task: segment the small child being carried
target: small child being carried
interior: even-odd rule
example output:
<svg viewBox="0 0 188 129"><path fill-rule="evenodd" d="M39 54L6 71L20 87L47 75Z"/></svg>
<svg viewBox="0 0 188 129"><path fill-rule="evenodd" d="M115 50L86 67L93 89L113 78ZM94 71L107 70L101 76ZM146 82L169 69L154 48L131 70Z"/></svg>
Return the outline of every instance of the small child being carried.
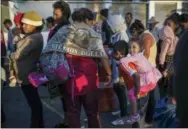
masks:
<svg viewBox="0 0 188 129"><path fill-rule="evenodd" d="M130 55L129 52L129 44L124 41L119 41L119 42L115 44L114 49L115 47L114 57L118 62L119 60L119 68L120 74L124 79L125 83L127 84L128 94L129 99L131 104L132 114L128 119L124 119L123 117L122 121L125 123L132 124L139 120L140 119L140 115L138 114L137 105L137 99L138 99L147 95L147 93L155 88L158 81L161 77L161 74L158 69L157 69L151 65L149 61L145 58L143 54L140 50L141 50L139 45L136 41L132 41L130 45Z"/></svg>

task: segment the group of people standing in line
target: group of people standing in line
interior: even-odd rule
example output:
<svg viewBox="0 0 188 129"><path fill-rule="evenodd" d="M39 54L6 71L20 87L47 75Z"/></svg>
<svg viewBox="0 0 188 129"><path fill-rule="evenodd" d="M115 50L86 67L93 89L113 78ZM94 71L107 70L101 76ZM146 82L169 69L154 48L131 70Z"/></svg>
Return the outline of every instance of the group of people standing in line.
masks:
<svg viewBox="0 0 188 129"><path fill-rule="evenodd" d="M94 40L99 46L95 46L95 50L106 51L105 56L100 56L96 57L88 56L71 55L70 53L65 53L67 59L70 67L74 70L74 76L67 81L58 86L62 95L61 99L63 107L65 118L64 122L58 126L77 128L81 128L80 118L82 104L84 108L88 119L88 127L94 128L101 127L99 116L98 105L99 101L98 94L99 83L98 68L97 61L101 63L106 72L105 78L108 83L104 83L106 87L112 84L119 101L121 118L112 122L113 125L132 124L138 121L140 118L137 107L137 100L148 95L149 97L146 113L145 122L150 125L152 124L155 105L157 100L155 93L159 87L161 97L168 95L173 104L178 104L178 100L182 101L180 96L176 101L171 82L179 83L174 76L175 71L174 56L178 40L184 42L183 38L186 38L188 26L188 14L184 14L180 15L176 13L172 14L165 19L162 29L158 30L155 26L158 23L153 16L149 21L149 27L148 31L140 20L133 21L132 13L126 13L125 18L117 12L107 9L103 9L95 16L93 12L86 8L81 8L75 11L71 14L69 4L63 1L58 1L53 4L53 17L46 18L47 26L50 30L48 37L48 42L62 27L74 25L75 27L85 29L88 33L80 31L80 37L75 37L74 42L79 41L83 43L79 46L89 50L91 45L86 42ZM37 71L38 67L37 63L43 50L43 37L41 33L44 25L44 21L41 15L34 11L27 11L29 12L20 13L15 16L14 20L16 27L12 29L12 23L9 19L4 21L5 27L9 30L8 35L8 48L11 52L9 56L10 74L10 82L16 82L20 85L22 90L31 109L31 127L44 127L43 112L42 105L38 91L29 81L28 76L31 72ZM1 62L3 68L4 58L6 55L5 39L1 38ZM185 119L185 115L182 116L182 110L177 109L181 127L186 127ZM131 105L131 114L129 118L128 113L127 106L128 104L127 99L128 97ZM185 109L184 106L179 105L180 108ZM71 82L75 82L73 88ZM68 21L71 16L72 22ZM5 118L3 110L2 117ZM1 37L4 35L1 30ZM101 46L104 45L105 49Z"/></svg>

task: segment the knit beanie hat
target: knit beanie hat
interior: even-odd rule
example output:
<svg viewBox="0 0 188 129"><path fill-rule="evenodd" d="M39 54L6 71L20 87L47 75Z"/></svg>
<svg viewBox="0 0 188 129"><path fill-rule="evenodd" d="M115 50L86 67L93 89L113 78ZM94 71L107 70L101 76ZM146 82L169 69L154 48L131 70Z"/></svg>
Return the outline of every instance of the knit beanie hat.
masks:
<svg viewBox="0 0 188 129"><path fill-rule="evenodd" d="M24 13L18 13L14 18L14 22L17 23L21 24L21 21L23 17Z"/></svg>
<svg viewBox="0 0 188 129"><path fill-rule="evenodd" d="M30 11L25 13L24 14L24 15L22 19L22 22L26 24L35 26L38 27L36 26L41 26L43 23L42 19L43 20L42 16L39 16L41 15L34 11Z"/></svg>

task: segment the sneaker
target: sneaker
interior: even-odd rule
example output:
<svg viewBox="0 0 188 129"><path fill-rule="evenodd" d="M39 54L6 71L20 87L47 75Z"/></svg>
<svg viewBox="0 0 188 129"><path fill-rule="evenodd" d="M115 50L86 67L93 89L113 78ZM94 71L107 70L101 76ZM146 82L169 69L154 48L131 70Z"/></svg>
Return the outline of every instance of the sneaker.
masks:
<svg viewBox="0 0 188 129"><path fill-rule="evenodd" d="M138 113L137 115L133 115L129 116L127 120L125 122L128 124L133 124L138 121L140 120L140 115Z"/></svg>
<svg viewBox="0 0 188 129"><path fill-rule="evenodd" d="M153 124L151 124L145 123L144 126L144 128L153 128Z"/></svg>
<svg viewBox="0 0 188 129"><path fill-rule="evenodd" d="M120 114L120 110L115 110L117 111L113 111L112 114L114 116L119 115Z"/></svg>
<svg viewBox="0 0 188 129"><path fill-rule="evenodd" d="M123 117L122 117L115 120L110 123L115 126L120 125L124 125L127 118L127 116Z"/></svg>
<svg viewBox="0 0 188 129"><path fill-rule="evenodd" d="M117 119L111 122L111 124L115 126L120 125L124 125L125 124L123 119L122 118L118 118L120 119Z"/></svg>

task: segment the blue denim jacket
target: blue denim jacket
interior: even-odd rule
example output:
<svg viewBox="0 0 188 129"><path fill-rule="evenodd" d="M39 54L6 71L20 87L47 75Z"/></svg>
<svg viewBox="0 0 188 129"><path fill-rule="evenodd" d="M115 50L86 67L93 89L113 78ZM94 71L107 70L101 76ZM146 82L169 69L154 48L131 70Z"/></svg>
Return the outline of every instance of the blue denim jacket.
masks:
<svg viewBox="0 0 188 129"><path fill-rule="evenodd" d="M14 47L13 40L14 37L12 31L14 29L10 29L8 32L8 41L7 42L8 46L8 50L12 52L14 51Z"/></svg>
<svg viewBox="0 0 188 129"><path fill-rule="evenodd" d="M113 58L111 59L112 67L112 79L113 83L118 83L119 81L119 72L118 65L115 59Z"/></svg>

